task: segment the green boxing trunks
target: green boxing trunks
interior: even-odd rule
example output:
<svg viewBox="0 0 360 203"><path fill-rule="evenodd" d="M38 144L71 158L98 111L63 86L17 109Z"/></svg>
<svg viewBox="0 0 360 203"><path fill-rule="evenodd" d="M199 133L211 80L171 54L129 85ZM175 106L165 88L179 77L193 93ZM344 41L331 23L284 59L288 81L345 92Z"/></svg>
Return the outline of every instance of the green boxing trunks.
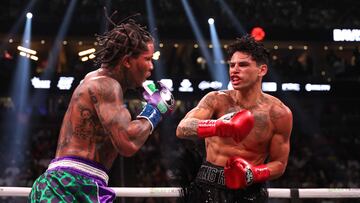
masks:
<svg viewBox="0 0 360 203"><path fill-rule="evenodd" d="M35 203L77 202L92 202L107 203L112 202L115 198L115 192L107 186L108 178L105 167L97 163L77 157L70 156L72 157L63 157L52 160L46 172L39 177L34 183L30 194L28 202Z"/></svg>

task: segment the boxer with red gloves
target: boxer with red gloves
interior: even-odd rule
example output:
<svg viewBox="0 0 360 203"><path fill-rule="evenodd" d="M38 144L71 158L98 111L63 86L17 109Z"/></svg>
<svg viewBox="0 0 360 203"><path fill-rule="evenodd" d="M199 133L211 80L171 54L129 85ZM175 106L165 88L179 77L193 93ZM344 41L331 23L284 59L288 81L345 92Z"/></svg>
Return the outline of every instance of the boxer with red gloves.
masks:
<svg viewBox="0 0 360 203"><path fill-rule="evenodd" d="M265 181L269 179L270 173L270 171L268 167L264 164L262 164L258 166L254 166L249 163L243 159L239 157L231 157L227 162L225 168L224 166L224 171L225 183L228 188L232 189L236 189L245 188L250 185L254 183L260 183Z"/></svg>
<svg viewBox="0 0 360 203"><path fill-rule="evenodd" d="M183 177L194 177L194 179L179 179L190 183L185 189L184 202L190 203L194 202L198 203L213 202L223 203L252 202L267 202L267 192L264 182L278 178L284 173L287 165L290 148L290 136L292 128L292 112L286 105L277 98L262 91L262 78L268 72L269 54L263 45L250 36L246 35L238 39L232 44L228 46L229 62L229 77L233 90L213 91L205 95L193 109L188 112L178 125L176 133L178 138L187 139L199 139L204 140L205 150L205 157L201 164L195 166L199 161L191 157L200 157L186 154L176 162L182 161L187 168ZM197 171L196 175L186 173L188 171Z"/></svg>
<svg viewBox="0 0 360 203"><path fill-rule="evenodd" d="M254 118L251 112L247 110L243 110L227 114L216 120L203 120L199 121L198 126L197 132L199 137L202 138L215 136L224 137L231 137L237 142L242 141L249 133L252 129L254 125Z"/></svg>

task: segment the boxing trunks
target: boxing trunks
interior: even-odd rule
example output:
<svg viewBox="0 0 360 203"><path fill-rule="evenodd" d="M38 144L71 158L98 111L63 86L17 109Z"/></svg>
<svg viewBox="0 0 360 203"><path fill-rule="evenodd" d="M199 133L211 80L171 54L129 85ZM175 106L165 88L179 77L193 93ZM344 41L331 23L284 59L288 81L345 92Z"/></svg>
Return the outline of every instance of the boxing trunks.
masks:
<svg viewBox="0 0 360 203"><path fill-rule="evenodd" d="M262 203L267 202L268 194L266 189L263 184L255 184L250 186L245 189L240 189L236 190L228 189L225 184L223 167L216 166L208 162L204 162L201 166L195 179L190 185L190 186L185 189L182 200L183 202L196 203L232 203L257 202Z"/></svg>
<svg viewBox="0 0 360 203"><path fill-rule="evenodd" d="M29 202L91 202L108 203L113 201L116 197L114 191L107 187L108 177L105 167L97 163L77 157L71 157L64 157L52 160L46 172L39 177L34 183L29 198Z"/></svg>

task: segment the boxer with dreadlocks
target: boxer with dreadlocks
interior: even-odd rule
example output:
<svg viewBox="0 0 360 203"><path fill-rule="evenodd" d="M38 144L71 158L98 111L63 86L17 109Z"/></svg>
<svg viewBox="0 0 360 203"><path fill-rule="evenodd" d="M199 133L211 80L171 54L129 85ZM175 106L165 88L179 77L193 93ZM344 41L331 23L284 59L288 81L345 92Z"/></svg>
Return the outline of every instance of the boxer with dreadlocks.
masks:
<svg viewBox="0 0 360 203"><path fill-rule="evenodd" d="M144 81L150 76L153 69L152 58L154 50L153 38L150 33L132 19L128 18L117 24L113 23L110 16L108 20L114 25L113 29L97 37L100 48L96 53L96 63L100 68L87 74L74 91L62 123L57 147L56 156L51 162L48 168L34 183L29 198L29 202L112 202L115 198L115 193L107 186L108 180L108 172L117 156L131 156L138 151L145 142L153 130L166 114L172 111L174 106L174 99L166 87L160 84L160 88L153 84L144 95L147 102L142 111L134 121L125 106L123 95L126 90L133 88L141 87Z"/></svg>

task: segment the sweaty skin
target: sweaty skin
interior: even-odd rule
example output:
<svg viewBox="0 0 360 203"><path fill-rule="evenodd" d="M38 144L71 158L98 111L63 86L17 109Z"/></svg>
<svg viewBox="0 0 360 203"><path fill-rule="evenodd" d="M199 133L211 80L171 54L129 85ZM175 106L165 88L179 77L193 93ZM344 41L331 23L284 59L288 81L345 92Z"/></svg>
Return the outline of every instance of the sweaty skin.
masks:
<svg viewBox="0 0 360 203"><path fill-rule="evenodd" d="M233 56L231 60L233 64L230 63L230 77L234 90L210 92L202 98L197 106L189 112L179 124L177 130L177 137L181 138L198 139L197 134L197 128L199 120L212 119L216 119L228 113L246 109L251 111L255 119L255 125L247 137L238 144L230 137L227 138L214 136L205 138L206 156L206 160L214 165L225 166L226 162L230 157L237 156L242 158L254 165L261 165L268 158L267 166L270 171L270 179L276 179L284 173L287 164L290 148L290 137L292 126L292 114L289 108L278 99L261 91L260 78L266 73L267 67L257 66L255 62L246 53L236 52Z"/></svg>
<svg viewBox="0 0 360 203"><path fill-rule="evenodd" d="M136 87L142 84L146 78L150 76L153 67L151 59L154 50L152 43L148 43L148 51L135 58L128 57L123 60L112 70L101 68L86 75L84 79L75 90L73 94L66 113L64 117L59 137L56 157L71 156L76 156L85 158L100 163L109 169L118 155L129 156L133 155L146 141L150 133L151 125L146 119L131 120L131 116L128 110L125 108L123 95L127 88Z"/></svg>

